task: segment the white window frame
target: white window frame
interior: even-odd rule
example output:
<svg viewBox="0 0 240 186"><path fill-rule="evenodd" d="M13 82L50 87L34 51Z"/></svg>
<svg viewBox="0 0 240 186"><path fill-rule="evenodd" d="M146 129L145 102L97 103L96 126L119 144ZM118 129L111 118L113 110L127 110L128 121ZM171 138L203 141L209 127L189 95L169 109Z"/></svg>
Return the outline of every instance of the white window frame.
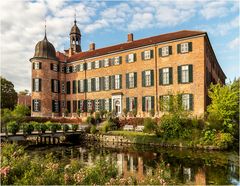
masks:
<svg viewBox="0 0 240 186"><path fill-rule="evenodd" d="M53 64L53 71L57 72L58 70L58 65L57 64Z"/></svg>
<svg viewBox="0 0 240 186"><path fill-rule="evenodd" d="M59 112L59 105L57 104L59 104L58 101L59 100L54 100L54 106L55 112Z"/></svg>
<svg viewBox="0 0 240 186"><path fill-rule="evenodd" d="M168 56L169 54L169 46L164 46L166 47L162 47L162 56Z"/></svg>
<svg viewBox="0 0 240 186"><path fill-rule="evenodd" d="M98 100L95 100L95 112L99 112L100 110L100 100L96 99Z"/></svg>
<svg viewBox="0 0 240 186"><path fill-rule="evenodd" d="M62 82L62 93L65 93L65 82Z"/></svg>
<svg viewBox="0 0 240 186"><path fill-rule="evenodd" d="M144 52L144 59L146 60L151 59L151 51L149 50L145 51Z"/></svg>
<svg viewBox="0 0 240 186"><path fill-rule="evenodd" d="M188 94L182 94L182 108L185 110L190 110L190 95Z"/></svg>
<svg viewBox="0 0 240 186"><path fill-rule="evenodd" d="M120 89L120 75L115 75L115 89Z"/></svg>
<svg viewBox="0 0 240 186"><path fill-rule="evenodd" d="M95 69L100 68L99 61L98 59L96 62L95 60Z"/></svg>
<svg viewBox="0 0 240 186"><path fill-rule="evenodd" d="M180 47L181 45L181 53L185 53L189 51L189 44L187 43L181 43Z"/></svg>
<svg viewBox="0 0 240 186"><path fill-rule="evenodd" d="M39 105L40 101L38 100L34 100L33 103L34 103L33 107L34 111L33 109L34 112L39 112L40 110L40 103Z"/></svg>
<svg viewBox="0 0 240 186"><path fill-rule="evenodd" d="M84 80L80 80L80 92L84 92Z"/></svg>
<svg viewBox="0 0 240 186"><path fill-rule="evenodd" d="M40 68L40 62L35 62L33 63L34 67L35 70L39 70Z"/></svg>
<svg viewBox="0 0 240 186"><path fill-rule="evenodd" d="M128 62L130 63L134 62L134 53L130 53L132 54L128 54Z"/></svg>
<svg viewBox="0 0 240 186"><path fill-rule="evenodd" d="M109 84L109 76L105 76L104 79L104 88L105 90L109 90L110 89Z"/></svg>
<svg viewBox="0 0 240 186"><path fill-rule="evenodd" d="M100 79L101 78L97 77L95 79L95 87L96 91L99 91L100 89Z"/></svg>
<svg viewBox="0 0 240 186"><path fill-rule="evenodd" d="M92 64L93 63L89 62L87 64L87 70L91 70L92 68Z"/></svg>
<svg viewBox="0 0 240 186"><path fill-rule="evenodd" d="M181 82L184 83L188 83L189 81L189 66L187 65L183 65L185 66L181 66Z"/></svg>
<svg viewBox="0 0 240 186"><path fill-rule="evenodd" d="M151 106L152 106L151 103L151 96L147 96L146 98L145 96L145 104L146 112L148 112L152 109Z"/></svg>
<svg viewBox="0 0 240 186"><path fill-rule="evenodd" d="M88 100L87 103L87 108L88 112L90 110L92 110L92 100Z"/></svg>
<svg viewBox="0 0 240 186"><path fill-rule="evenodd" d="M104 67L108 67L109 65L109 59L107 58L105 59L104 60Z"/></svg>
<svg viewBox="0 0 240 186"><path fill-rule="evenodd" d="M84 71L84 64L82 62L80 65L80 71Z"/></svg>
<svg viewBox="0 0 240 186"><path fill-rule="evenodd" d="M41 79L38 78L34 79L34 90L37 92L41 91L40 90L40 80Z"/></svg>
<svg viewBox="0 0 240 186"><path fill-rule="evenodd" d="M129 88L134 88L134 80L135 82L134 77L134 72L130 73L129 74Z"/></svg>
<svg viewBox="0 0 240 186"><path fill-rule="evenodd" d="M53 86L54 90L53 90L55 93L58 92L58 80L53 80Z"/></svg>
<svg viewBox="0 0 240 186"><path fill-rule="evenodd" d="M119 65L120 63L120 57L118 56L114 58L114 65Z"/></svg>
<svg viewBox="0 0 240 186"><path fill-rule="evenodd" d="M92 89L91 84L92 86L91 81L91 79L87 79L87 84L88 90L87 88L88 92L89 92L93 91L90 89Z"/></svg>
<svg viewBox="0 0 240 186"><path fill-rule="evenodd" d="M163 68L163 80L162 78L163 82L163 85L169 84L170 80L169 77L170 73L169 72L169 68Z"/></svg>
<svg viewBox="0 0 240 186"><path fill-rule="evenodd" d="M110 107L110 104L109 99L105 99L104 102L104 106L105 110L109 111Z"/></svg>
<svg viewBox="0 0 240 186"><path fill-rule="evenodd" d="M149 70L147 71L145 71L145 85L147 86L151 86L151 71Z"/></svg>
<svg viewBox="0 0 240 186"><path fill-rule="evenodd" d="M134 99L134 97L130 97L129 100L129 111L132 111L134 109L133 105L135 104Z"/></svg>
<svg viewBox="0 0 240 186"><path fill-rule="evenodd" d="M70 73L70 66L67 66L66 69L66 73Z"/></svg>

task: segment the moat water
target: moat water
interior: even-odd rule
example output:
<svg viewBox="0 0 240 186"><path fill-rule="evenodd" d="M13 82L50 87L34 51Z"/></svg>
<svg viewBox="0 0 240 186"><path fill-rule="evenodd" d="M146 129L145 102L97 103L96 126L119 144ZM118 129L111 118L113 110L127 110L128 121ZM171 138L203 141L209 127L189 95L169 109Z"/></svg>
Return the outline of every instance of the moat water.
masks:
<svg viewBox="0 0 240 186"><path fill-rule="evenodd" d="M120 175L124 177L134 176L137 179L142 179L146 176L155 174L156 167L160 164L163 163L170 167L170 171L166 176L174 180L175 184L202 185L227 185L231 184L236 185L240 185L239 176L240 178L239 167L239 156L237 152L200 151L186 149L170 148L169 149L152 147L139 145L129 146L121 146L117 144L108 145L101 145L92 143L90 144L59 146L30 146L26 151L31 154L36 154L43 155L51 152L60 160L67 157L69 159L74 158L85 163L86 166L92 166L99 157L103 156L110 159L116 163Z"/></svg>

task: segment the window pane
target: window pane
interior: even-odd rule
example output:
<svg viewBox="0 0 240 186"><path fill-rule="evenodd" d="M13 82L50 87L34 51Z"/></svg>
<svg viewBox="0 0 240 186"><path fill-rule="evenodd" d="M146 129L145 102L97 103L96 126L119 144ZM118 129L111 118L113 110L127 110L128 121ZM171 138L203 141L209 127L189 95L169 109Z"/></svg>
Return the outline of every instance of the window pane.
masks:
<svg viewBox="0 0 240 186"><path fill-rule="evenodd" d="M144 53L144 59L150 59L150 50L146 51Z"/></svg>

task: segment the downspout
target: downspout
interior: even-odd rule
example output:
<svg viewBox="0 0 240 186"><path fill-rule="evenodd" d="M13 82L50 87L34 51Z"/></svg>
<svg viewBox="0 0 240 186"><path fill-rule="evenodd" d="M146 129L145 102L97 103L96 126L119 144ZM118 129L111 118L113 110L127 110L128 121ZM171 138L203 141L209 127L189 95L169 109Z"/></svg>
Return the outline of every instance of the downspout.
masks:
<svg viewBox="0 0 240 186"><path fill-rule="evenodd" d="M157 71L158 73L157 66L157 45L154 45L154 52L155 66L155 76L156 82L155 80L156 84L155 86L156 90L155 94L156 98L156 110L157 114L159 110L158 107L158 75Z"/></svg>

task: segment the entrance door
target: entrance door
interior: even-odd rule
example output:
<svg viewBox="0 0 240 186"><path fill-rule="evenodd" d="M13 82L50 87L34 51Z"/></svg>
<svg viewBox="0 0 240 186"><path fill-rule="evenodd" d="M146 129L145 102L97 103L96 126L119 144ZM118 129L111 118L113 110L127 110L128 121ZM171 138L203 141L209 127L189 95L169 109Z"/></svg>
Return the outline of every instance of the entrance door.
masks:
<svg viewBox="0 0 240 186"><path fill-rule="evenodd" d="M121 109L120 105L120 101L118 100L115 101L115 107L116 113L118 116L121 112L121 110L120 107Z"/></svg>

